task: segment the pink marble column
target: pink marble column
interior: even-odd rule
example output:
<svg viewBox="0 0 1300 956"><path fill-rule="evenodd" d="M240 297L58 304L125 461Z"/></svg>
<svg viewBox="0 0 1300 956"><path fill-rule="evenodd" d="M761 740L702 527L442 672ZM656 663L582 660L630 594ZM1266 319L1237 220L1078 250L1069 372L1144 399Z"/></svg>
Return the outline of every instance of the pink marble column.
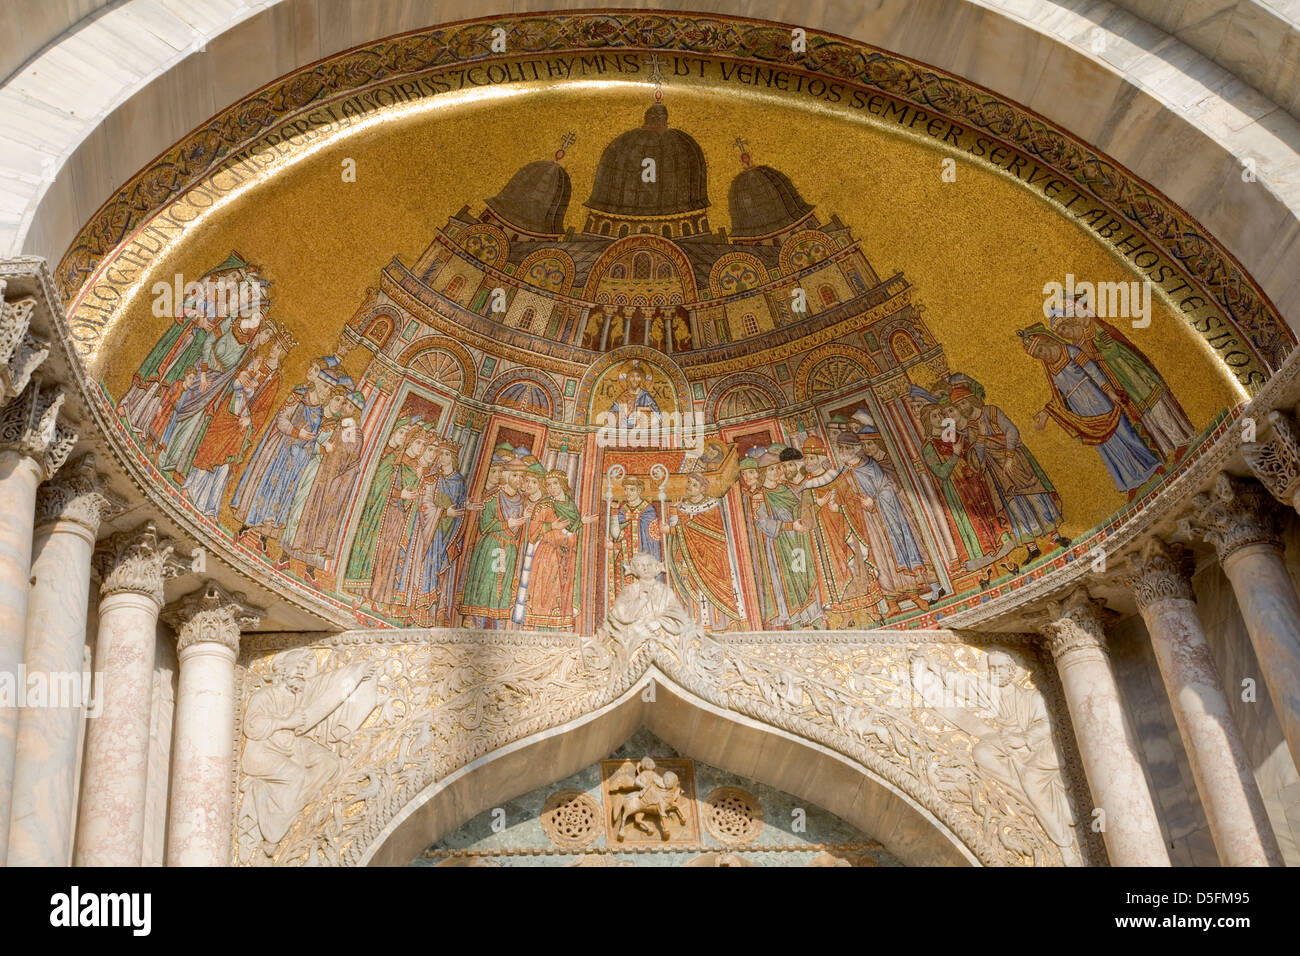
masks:
<svg viewBox="0 0 1300 956"><path fill-rule="evenodd" d="M1154 538L1133 559L1128 580L1149 633L1160 671L1190 763L1196 786L1221 863L1226 866L1282 865L1281 854L1264 808L1262 798L1224 695L1216 667L1198 617L1184 555Z"/></svg>
<svg viewBox="0 0 1300 956"><path fill-rule="evenodd" d="M1215 546L1222 568L1230 581L1266 685L1293 759L1300 768L1300 603L1284 561L1276 507L1264 487L1253 481L1239 479L1221 473L1212 495L1197 495L1195 527Z"/></svg>
<svg viewBox="0 0 1300 956"><path fill-rule="evenodd" d="M19 395L0 408L0 860L7 855L9 825L12 806L19 708L26 691L24 665L34 516L37 486L59 469L75 443L77 434L57 424L63 392L28 383ZM0 395L8 392L0 380ZM9 366L0 364L0 373Z"/></svg>
<svg viewBox="0 0 1300 956"><path fill-rule="evenodd" d="M1142 764L1137 738L1127 717L1108 657L1100 603L1078 594L1058 608L1041 629L1058 669L1088 782L1097 809L1103 811L1103 837L1112 866L1170 866L1170 862Z"/></svg>
<svg viewBox="0 0 1300 956"><path fill-rule="evenodd" d="M176 627L179 668L168 823L167 858L168 866L224 866L232 864L234 738L235 728L235 663L238 653L241 628L258 624L260 612L247 606L242 594L230 595L210 581L167 611L166 619Z"/></svg>
<svg viewBox="0 0 1300 956"><path fill-rule="evenodd" d="M80 866L140 866L143 847L152 690L158 618L163 602L163 580L177 572L171 543L159 537L152 522L134 531L117 533L104 542L94 556L101 576L96 668L102 673L102 714L87 725L74 863Z"/></svg>
<svg viewBox="0 0 1300 956"><path fill-rule="evenodd" d="M92 556L101 517L112 506L95 471L94 455L87 453L38 490L25 656L27 673L50 690L42 706L30 706L20 710L7 865L68 866L71 858L79 734L92 687L83 663ZM76 701L63 699L70 690Z"/></svg>

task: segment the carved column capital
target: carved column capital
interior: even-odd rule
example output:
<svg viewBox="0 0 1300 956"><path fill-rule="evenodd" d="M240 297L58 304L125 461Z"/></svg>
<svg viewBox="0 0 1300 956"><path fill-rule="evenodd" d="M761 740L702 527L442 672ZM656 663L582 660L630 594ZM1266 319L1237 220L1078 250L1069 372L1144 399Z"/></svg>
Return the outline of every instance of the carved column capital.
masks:
<svg viewBox="0 0 1300 956"><path fill-rule="evenodd" d="M1279 550L1282 546L1276 507L1270 495L1259 482L1234 477L1222 471L1218 476L1213 492L1197 494L1193 500L1193 516L1181 523L1185 529L1202 537L1214 546L1221 563L1238 550L1249 545L1264 544Z"/></svg>
<svg viewBox="0 0 1300 956"><path fill-rule="evenodd" d="M37 493L34 526L38 528L43 525L61 521L75 523L88 531L92 538L97 534L102 520L120 510L124 504L106 489L104 476L96 472L94 452L87 452L59 472L57 476L40 486Z"/></svg>
<svg viewBox="0 0 1300 956"><path fill-rule="evenodd" d="M1189 551L1178 545L1171 545L1158 538L1151 538L1141 549L1129 555L1126 570L1123 574L1123 581L1132 591L1140 611L1162 600L1178 600L1195 601L1190 576L1192 559Z"/></svg>
<svg viewBox="0 0 1300 956"><path fill-rule="evenodd" d="M1107 610L1103 601L1093 598L1084 590L1079 590L1064 601L1053 604L1039 629L1053 658L1059 665L1068 657L1080 654L1107 656L1105 625L1115 615Z"/></svg>
<svg viewBox="0 0 1300 956"><path fill-rule="evenodd" d="M161 609L164 599L163 592L165 580L187 571L187 565L175 556L173 542L159 535L154 524L149 522L134 530L115 533L101 542L94 555L95 568L101 579L100 595L106 597L123 593L138 593L152 598Z"/></svg>
<svg viewBox="0 0 1300 956"><path fill-rule="evenodd" d="M164 611L163 619L177 629L177 653L200 643L216 643L238 654L241 629L258 625L264 610L249 605L244 594L228 592L215 582L208 580L202 587L180 599Z"/></svg>
<svg viewBox="0 0 1300 956"><path fill-rule="evenodd" d="M3 301L3 289L0 289L0 403L7 403L20 395L27 386L33 373L48 356L50 346L30 333L30 321L37 304L35 298L28 297L12 302Z"/></svg>
<svg viewBox="0 0 1300 956"><path fill-rule="evenodd" d="M1275 409L1266 413L1255 442L1243 443L1241 449L1244 460L1268 492L1284 504L1293 505L1300 494L1300 431L1292 415Z"/></svg>
<svg viewBox="0 0 1300 956"><path fill-rule="evenodd" d="M14 451L37 462L42 480L48 480L60 467L70 454L78 436L74 430L58 423L59 413L65 398L64 392L57 388L43 388L38 382L30 382L17 397L0 409L0 451Z"/></svg>

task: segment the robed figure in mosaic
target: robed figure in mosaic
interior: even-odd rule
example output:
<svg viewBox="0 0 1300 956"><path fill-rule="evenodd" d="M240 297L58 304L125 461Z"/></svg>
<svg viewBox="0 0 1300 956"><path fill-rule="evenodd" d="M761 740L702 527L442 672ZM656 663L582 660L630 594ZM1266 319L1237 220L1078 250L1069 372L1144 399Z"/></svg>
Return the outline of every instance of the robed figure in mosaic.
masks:
<svg viewBox="0 0 1300 956"><path fill-rule="evenodd" d="M403 415L395 421L368 488L347 561L344 587L350 590L363 592L368 587L373 574L373 564L377 538L393 476L403 456L408 437L423 424L419 416Z"/></svg>
<svg viewBox="0 0 1300 956"><path fill-rule="evenodd" d="M360 391L349 392L345 406L331 429L332 436L323 447L321 463L307 494L297 528L287 551L314 567L324 566L338 542L346 507L358 480L364 447L363 435L355 422L366 404Z"/></svg>
<svg viewBox="0 0 1300 956"><path fill-rule="evenodd" d="M1195 431L1181 406L1146 355L1115 326L1099 318L1082 302L1075 300L1062 309L1054 309L1050 327L1064 339L1077 347L1103 371L1117 395L1121 397L1130 418L1167 463L1179 460L1195 436Z"/></svg>
<svg viewBox="0 0 1300 956"><path fill-rule="evenodd" d="M761 558L758 584L763 619L766 627L774 629L809 627L822 618L818 600L816 572L814 568L812 539L806 528L795 527L800 511L799 489L786 480L788 470L779 453L768 450L760 454L757 460L760 471L761 488L752 500L753 510L751 518L758 552Z"/></svg>
<svg viewBox="0 0 1300 956"><path fill-rule="evenodd" d="M607 550L608 601L612 602L623 586L634 580L630 569L632 556L645 552L662 561L662 526L659 521L658 505L644 498L645 481L641 478L627 477L623 481L624 500L612 509L608 527L610 541Z"/></svg>
<svg viewBox="0 0 1300 956"><path fill-rule="evenodd" d="M595 520L595 516L583 517L575 504L566 474L558 469L547 472L538 465L529 468L525 483L528 498L525 553L521 568L519 589L512 617L514 623L528 629L572 631L580 602L580 581L579 568L584 526Z"/></svg>
<svg viewBox="0 0 1300 956"><path fill-rule="evenodd" d="M1143 484L1163 467L1153 448L1144 441L1126 409L1127 402L1116 390L1102 369L1080 349L1040 323L1019 332L1025 352L1042 363L1053 396L1035 419L1035 427L1042 430L1050 417L1067 433L1085 445L1096 447L1117 489L1129 493L1130 501Z"/></svg>
<svg viewBox="0 0 1300 956"><path fill-rule="evenodd" d="M685 499L677 503L669 520L666 540L666 564L670 583L684 605L703 628L716 631L738 629L745 616L738 572L732 552L735 536L732 532L730 519L720 499L708 495L709 481L702 473L691 473L686 477L687 494Z"/></svg>
<svg viewBox="0 0 1300 956"><path fill-rule="evenodd" d="M400 461L391 478L377 536L371 584L366 594L367 602L383 613L396 615L400 606L406 604L407 581L403 573L406 569L407 550L410 544L418 511L416 502L420 495L421 477L437 457L436 438L429 429L412 430Z"/></svg>
<svg viewBox="0 0 1300 956"><path fill-rule="evenodd" d="M409 621L419 626L447 625L463 530L467 490L466 480L459 470L459 446L453 442L441 441L432 446L437 459L435 467L424 476L404 571L407 580Z"/></svg>
<svg viewBox="0 0 1300 956"><path fill-rule="evenodd" d="M466 618L473 619L477 627L503 627L509 620L515 604L523 530L527 520L524 512L525 500L521 490L524 475L530 465L517 457L502 466L500 485L485 500L477 520L476 538L468 564L458 610Z"/></svg>

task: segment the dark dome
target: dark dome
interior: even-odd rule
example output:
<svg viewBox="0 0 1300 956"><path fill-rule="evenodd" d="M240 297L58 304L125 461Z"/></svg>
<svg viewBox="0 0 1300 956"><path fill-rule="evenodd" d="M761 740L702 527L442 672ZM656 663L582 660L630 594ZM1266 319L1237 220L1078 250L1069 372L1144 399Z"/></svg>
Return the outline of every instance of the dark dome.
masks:
<svg viewBox="0 0 1300 956"><path fill-rule="evenodd" d="M567 171L555 161L541 160L524 165L510 180L498 195L486 201L487 205L502 218L522 231L536 234L555 235L563 233L565 216L571 193L571 183Z"/></svg>
<svg viewBox="0 0 1300 956"><path fill-rule="evenodd" d="M606 147L600 159L591 196L586 205L592 210L618 216L669 216L707 209L707 166L701 147L691 136L682 131L668 127L667 108L661 104L654 104L646 111L643 126L621 134ZM647 158L655 159L657 181L650 183L642 182L643 161Z"/></svg>
<svg viewBox="0 0 1300 956"><path fill-rule="evenodd" d="M741 237L766 236L784 229L806 216L814 208L805 201L787 176L772 167L761 165L744 169L732 182L728 198L732 228L731 235Z"/></svg>

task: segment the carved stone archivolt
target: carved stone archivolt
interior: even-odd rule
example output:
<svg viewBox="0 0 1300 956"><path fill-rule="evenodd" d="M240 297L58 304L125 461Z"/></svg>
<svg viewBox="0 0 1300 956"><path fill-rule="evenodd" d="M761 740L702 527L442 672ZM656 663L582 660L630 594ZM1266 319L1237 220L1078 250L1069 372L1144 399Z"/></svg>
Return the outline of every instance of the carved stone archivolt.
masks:
<svg viewBox="0 0 1300 956"><path fill-rule="evenodd" d="M348 632L298 649L291 638L244 637L237 852L239 863L346 865L363 861L389 823L432 784L501 747L592 714L656 678L670 683L715 707L837 752L896 789L932 816L986 865L1058 865L1093 858L1099 849L1086 833L1087 801L1076 757L1063 758L1057 743L1068 740L1068 724L1058 692L1029 637L1004 637L995 644L970 643L946 632L921 647L896 632L825 632L728 635L724 642L705 635L650 581L646 581L639 615L614 614L598 636L466 630ZM672 837L681 774L657 760L653 768L626 767L620 792L651 808L639 817L653 832L626 823L623 841L663 842L658 820L665 817ZM330 708L350 710L330 735L287 722L291 712L334 713ZM312 675L341 675L326 691L286 682L299 657L309 659ZM373 692L358 698L361 675L371 675ZM680 803L684 817L695 804Z"/></svg>

